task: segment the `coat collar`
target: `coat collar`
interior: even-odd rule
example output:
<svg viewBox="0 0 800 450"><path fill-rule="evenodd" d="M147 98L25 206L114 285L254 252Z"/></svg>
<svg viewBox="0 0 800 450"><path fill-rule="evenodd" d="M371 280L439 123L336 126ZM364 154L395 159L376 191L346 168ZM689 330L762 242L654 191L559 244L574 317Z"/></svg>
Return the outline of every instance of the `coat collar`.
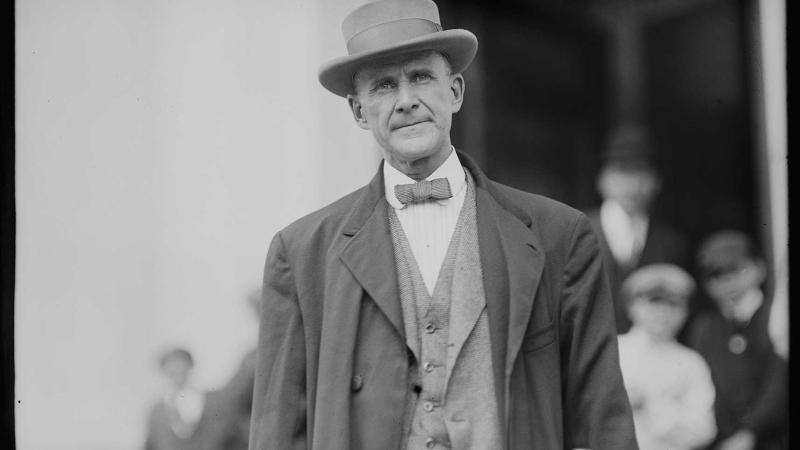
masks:
<svg viewBox="0 0 800 450"><path fill-rule="evenodd" d="M484 278L484 286L489 313L496 381L503 380L511 371L526 330L535 295L544 266L544 252L535 222L519 202L514 202L486 177L471 158L459 151L459 159L475 178L476 192L478 235ZM404 326L399 298L393 246L387 216L388 205L384 197L383 171L379 171L362 192L343 228L343 234L352 238L342 251L341 259L358 282L379 306L405 341Z"/></svg>
<svg viewBox="0 0 800 450"><path fill-rule="evenodd" d="M346 236L354 236L365 224L385 195L384 186L384 180L381 162L376 174L370 182L364 189L360 198L346 221L343 232ZM497 202L500 206L519 220L527 227L531 227L533 223L531 216L523 209L512 201L495 186L468 155L460 151L457 151L459 159L464 167L470 171L475 181L477 189L485 190L493 200Z"/></svg>

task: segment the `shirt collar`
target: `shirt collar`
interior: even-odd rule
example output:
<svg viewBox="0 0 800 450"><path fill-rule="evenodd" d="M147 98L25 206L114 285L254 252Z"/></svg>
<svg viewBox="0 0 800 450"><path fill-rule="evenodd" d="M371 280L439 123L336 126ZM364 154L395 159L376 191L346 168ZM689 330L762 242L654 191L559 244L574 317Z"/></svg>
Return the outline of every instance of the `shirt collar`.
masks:
<svg viewBox="0 0 800 450"><path fill-rule="evenodd" d="M451 145L451 152L448 158L425 180L431 180L437 178L446 178L448 179L453 197L457 196L466 185L466 175L454 148ZM399 184L406 184L415 183L416 181L390 165L388 162L384 161L383 168L385 196L389 204L396 209L401 209L406 206L397 199L394 192L394 187ZM436 202L443 205L452 199L436 200Z"/></svg>
<svg viewBox="0 0 800 450"><path fill-rule="evenodd" d="M611 200L604 200L601 205L600 209L600 213L606 220L618 222L623 221L626 223L632 223L636 222L647 223L648 219L647 215L643 214L629 215L618 202Z"/></svg>
<svg viewBox="0 0 800 450"><path fill-rule="evenodd" d="M649 225L649 216L642 214L631 216L618 203L612 200L606 200L601 204L600 211L600 220L604 230L608 233L615 233L615 238L620 234L630 239L629 232L638 233L640 238L643 238L647 233Z"/></svg>

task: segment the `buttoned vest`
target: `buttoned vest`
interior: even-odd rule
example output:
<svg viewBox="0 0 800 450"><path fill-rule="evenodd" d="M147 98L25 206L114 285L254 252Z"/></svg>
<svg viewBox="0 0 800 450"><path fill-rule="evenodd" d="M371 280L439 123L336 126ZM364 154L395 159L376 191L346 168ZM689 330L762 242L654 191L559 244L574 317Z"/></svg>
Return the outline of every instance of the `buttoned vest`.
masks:
<svg viewBox="0 0 800 450"><path fill-rule="evenodd" d="M502 448L493 376L489 327L478 244L474 182L467 171L467 193L432 295L428 292L405 234L393 209L388 212L394 248L406 340L411 356L408 394L404 426L404 440L400 448L411 450L435 448L476 449Z"/></svg>

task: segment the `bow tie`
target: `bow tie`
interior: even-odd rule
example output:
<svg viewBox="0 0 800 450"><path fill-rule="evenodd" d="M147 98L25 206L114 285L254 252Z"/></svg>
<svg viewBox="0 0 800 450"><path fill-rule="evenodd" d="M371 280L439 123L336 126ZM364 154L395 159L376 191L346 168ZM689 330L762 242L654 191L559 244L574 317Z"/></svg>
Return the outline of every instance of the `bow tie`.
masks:
<svg viewBox="0 0 800 450"><path fill-rule="evenodd" d="M449 181L447 178L438 178L431 180L425 180L409 184L402 184L396 185L394 189L396 198L405 205L411 203L418 203L430 200L444 200L452 197Z"/></svg>

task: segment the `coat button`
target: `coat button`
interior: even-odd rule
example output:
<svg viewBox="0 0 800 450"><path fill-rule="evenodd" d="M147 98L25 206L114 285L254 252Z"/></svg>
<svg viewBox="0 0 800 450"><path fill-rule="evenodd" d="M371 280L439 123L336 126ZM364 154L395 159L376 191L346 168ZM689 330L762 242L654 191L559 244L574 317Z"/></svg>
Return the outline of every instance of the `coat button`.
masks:
<svg viewBox="0 0 800 450"><path fill-rule="evenodd" d="M426 440L425 445L428 448L434 448L436 445L436 441L434 438L430 437Z"/></svg>
<svg viewBox="0 0 800 450"><path fill-rule="evenodd" d="M432 372L434 368L434 365L430 362L426 362L423 367L426 372Z"/></svg>
<svg viewBox="0 0 800 450"><path fill-rule="evenodd" d="M426 412L430 412L433 411L434 407L434 405L432 402L428 401L427 401L423 403L423 408Z"/></svg>
<svg viewBox="0 0 800 450"><path fill-rule="evenodd" d="M434 324L432 323L428 323L425 328L426 333L431 334L435 332L436 328Z"/></svg>
<svg viewBox="0 0 800 450"><path fill-rule="evenodd" d="M351 390L355 392L360 391L363 385L363 378L361 375L357 374L352 377L351 384Z"/></svg>

